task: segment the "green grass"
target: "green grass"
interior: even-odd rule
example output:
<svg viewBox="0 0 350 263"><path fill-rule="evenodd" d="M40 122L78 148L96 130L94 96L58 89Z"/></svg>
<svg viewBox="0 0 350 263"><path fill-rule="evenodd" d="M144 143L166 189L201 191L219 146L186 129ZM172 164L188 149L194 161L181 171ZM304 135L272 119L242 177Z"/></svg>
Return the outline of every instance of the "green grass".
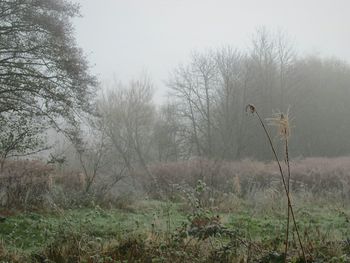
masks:
<svg viewBox="0 0 350 263"><path fill-rule="evenodd" d="M170 203L155 201L145 201L135 204L133 210L101 209L100 207L69 210L47 213L22 213L7 218L5 222L0 223L0 239L7 250L26 255L38 253L57 240L58 236L65 232L78 234L88 240L101 243L106 243L120 240L133 235L142 235L146 239L148 234L155 231L159 234L173 233L177 227L188 221L187 214L183 212L181 204ZM238 230L242 238L266 244L266 247L272 250L282 249L286 220L282 210L270 214L258 213L248 207L242 207L239 212L220 214L222 222L228 229ZM296 210L298 223L304 240L310 239L315 244L324 242L345 240L350 237L349 210L337 210L327 207L306 206Z"/></svg>
<svg viewBox="0 0 350 263"><path fill-rule="evenodd" d="M23 213L10 217L4 222L0 224L0 238L5 244L7 248L21 250L28 252L38 251L45 245L53 241L58 234L63 231L78 232L104 240L117 239L122 236L134 233L146 233L155 229L158 231L166 231L167 221L170 217L170 224L171 228L168 231L173 231L175 227L185 221L185 216L176 211L176 204L171 204L153 201L151 201L146 204L141 204L139 211L129 212L115 209L103 210L97 206L93 209L84 209L66 210L61 213Z"/></svg>
<svg viewBox="0 0 350 263"><path fill-rule="evenodd" d="M296 215L298 224L301 228L302 232L308 231L309 234L316 235L317 233L326 235L328 241L343 240L350 237L350 224L349 219L346 214L350 211L336 211L336 209L316 207L305 207L298 210ZM277 213L268 215L264 214L261 215L255 214L251 211L243 211L237 214L223 215L228 217L228 225L233 228L240 228L245 235L255 240L262 240L265 238L270 238L279 235L283 235L286 222L285 215Z"/></svg>

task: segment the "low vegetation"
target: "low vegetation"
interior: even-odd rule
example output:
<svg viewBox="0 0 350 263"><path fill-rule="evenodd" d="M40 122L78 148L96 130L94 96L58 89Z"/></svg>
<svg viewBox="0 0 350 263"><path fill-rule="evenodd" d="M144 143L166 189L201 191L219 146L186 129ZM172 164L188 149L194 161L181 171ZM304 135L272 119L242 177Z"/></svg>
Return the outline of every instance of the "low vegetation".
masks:
<svg viewBox="0 0 350 263"><path fill-rule="evenodd" d="M211 171L206 167L214 167L212 161L194 160L186 163L172 163L151 168L164 191L158 195L147 188L144 195L152 198L141 201L128 194L110 199L99 200L91 195L85 198L89 201L80 205L78 200L83 200L85 187L63 185L60 174L53 175L52 169L47 178L51 184L47 183L48 188L40 187L41 192L34 191L28 183L22 195L30 197L24 202L10 208L5 201L7 195L2 195L2 203L0 229L0 262L284 262L286 215L286 201L283 195L281 183L272 163L265 164L257 161L227 162L217 165L215 180L211 181ZM330 159L322 159L313 158L293 162L293 178L291 186L293 193L293 204L299 228L309 262L348 262L350 249L350 208L347 201L346 181L347 175L346 163L350 163L348 158ZM292 224L289 242L288 262L304 262ZM38 178L49 168L37 162L19 162L17 168L21 165L38 167ZM68 204L61 200L65 195L73 199ZM59 187L62 194L56 194ZM34 172L28 169L32 177ZM17 200L25 200L21 197Z"/></svg>

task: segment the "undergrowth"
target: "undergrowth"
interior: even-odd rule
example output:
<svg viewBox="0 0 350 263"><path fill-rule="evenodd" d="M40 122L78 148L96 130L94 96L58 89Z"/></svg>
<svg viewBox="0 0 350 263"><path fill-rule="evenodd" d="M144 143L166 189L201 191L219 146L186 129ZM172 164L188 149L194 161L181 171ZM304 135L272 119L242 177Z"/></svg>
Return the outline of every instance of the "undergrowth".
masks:
<svg viewBox="0 0 350 263"><path fill-rule="evenodd" d="M103 209L98 206L88 209L59 210L43 213L28 212L10 216L0 224L0 262L267 262L284 262L285 211L282 207L273 211L260 210L245 200L241 200L241 207L234 212L221 211L206 200L211 190L203 181L199 181L194 189L186 187L182 190L184 199L177 203L146 200L135 203L135 210ZM327 206L313 206L296 198L294 202L298 222L309 258L309 262L349 262L350 246L349 207L336 207L331 203ZM303 262L298 246L296 236L292 235L289 242L288 262Z"/></svg>

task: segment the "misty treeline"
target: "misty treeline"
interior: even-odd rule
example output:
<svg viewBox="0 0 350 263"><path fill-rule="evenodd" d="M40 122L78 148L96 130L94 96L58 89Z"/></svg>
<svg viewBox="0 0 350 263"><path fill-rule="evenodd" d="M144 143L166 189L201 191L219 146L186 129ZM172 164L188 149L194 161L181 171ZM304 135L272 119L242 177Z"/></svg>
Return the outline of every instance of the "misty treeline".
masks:
<svg viewBox="0 0 350 263"><path fill-rule="evenodd" d="M0 167L3 174L10 173L17 164L7 160L19 158L37 158L39 152L44 151L48 163L57 165L65 173L77 170L85 192L89 192L96 182L100 182L97 193L104 195L126 176L141 172L155 186L159 186L159 177L154 174L154 164L192 160L229 161L251 158L261 160L271 160L271 154L255 120L244 111L247 103L253 103L264 118L271 117L273 112L289 112L292 120L292 132L290 147L292 157L329 156L341 156L349 154L350 144L348 137L350 126L349 109L350 65L338 59L325 59L318 56L300 56L284 33L272 33L264 28L258 29L252 39L248 49L241 50L228 46L193 52L186 63L174 67L165 83L170 93L160 106L153 101L154 87L150 76L145 75L126 83L117 82L98 91L98 81L89 71L89 63L75 41L71 20L79 14L79 7L66 1L8 0L0 2ZM54 131L64 135L65 142L55 142L52 135ZM35 163L33 170L39 170L40 164Z"/></svg>
<svg viewBox="0 0 350 263"><path fill-rule="evenodd" d="M154 103L153 96L154 89L150 76L143 76L128 83L115 82L103 91L97 102L97 118L93 119L92 132L93 136L85 136L86 151L80 153L80 163L88 163L91 171L87 177L93 181L100 167L104 170L104 174L113 172L116 182L126 174L133 174L141 170L146 177L157 185L160 176L154 176L152 164L184 161L194 159L208 159L214 161L213 165L222 160L233 161L249 158L260 160L272 160L272 155L262 132L254 119L245 110L247 104L252 103L258 108L261 115L266 118L277 112L289 113L292 133L290 140L290 151L293 158L344 156L349 154L350 144L348 138L350 120L347 116L350 87L350 68L348 64L338 59L325 59L318 56L299 56L285 34L281 33L274 34L263 28L256 31L248 50L238 50L231 46L222 47L201 52L194 51L186 64L182 64L174 68L166 82L169 92L167 99L160 105ZM280 140L272 128L276 145Z"/></svg>
<svg viewBox="0 0 350 263"><path fill-rule="evenodd" d="M230 46L198 52L193 52L188 63L177 66L171 73L166 83L169 90L168 100L161 105L155 105L152 100L152 83L147 77L132 81L128 85L116 84L112 89L108 89L97 105L101 117L99 126L103 128L106 137L119 158L129 169L134 162L144 167L151 162L168 162L200 157L218 160L238 160L246 157L266 160L271 159L272 155L254 119L249 117L245 110L247 104L252 103L258 108L262 116L266 118L277 112L288 112L292 120L291 153L293 157L326 156L340 156L349 154L350 144L348 138L350 121L346 113L350 108L349 102L350 94L350 68L347 63L337 59L324 59L317 56L299 56L283 33L273 34L265 29L259 29L254 36L249 51L242 51Z"/></svg>

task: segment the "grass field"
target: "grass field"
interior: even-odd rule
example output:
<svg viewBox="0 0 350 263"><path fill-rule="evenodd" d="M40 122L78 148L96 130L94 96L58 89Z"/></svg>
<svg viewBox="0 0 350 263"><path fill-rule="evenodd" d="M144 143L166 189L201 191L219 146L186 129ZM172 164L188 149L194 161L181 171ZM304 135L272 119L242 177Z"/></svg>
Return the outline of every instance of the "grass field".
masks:
<svg viewBox="0 0 350 263"><path fill-rule="evenodd" d="M130 208L118 209L103 209L98 206L87 208L68 210L53 210L49 212L22 212L8 216L4 222L0 223L0 262L7 262L248 262L283 262L283 253L286 217L284 209L260 209L243 202L235 211L223 213L206 210L200 215L210 219L202 226L207 228L203 235L197 233L194 224L194 214L186 208L187 204L155 201L144 201L135 203ZM335 208L334 204L311 205L307 203L297 203L295 207L299 224L310 261L317 262L349 262L350 243L347 241L350 236L350 210L346 208ZM296 240L291 237L290 262L301 262Z"/></svg>

